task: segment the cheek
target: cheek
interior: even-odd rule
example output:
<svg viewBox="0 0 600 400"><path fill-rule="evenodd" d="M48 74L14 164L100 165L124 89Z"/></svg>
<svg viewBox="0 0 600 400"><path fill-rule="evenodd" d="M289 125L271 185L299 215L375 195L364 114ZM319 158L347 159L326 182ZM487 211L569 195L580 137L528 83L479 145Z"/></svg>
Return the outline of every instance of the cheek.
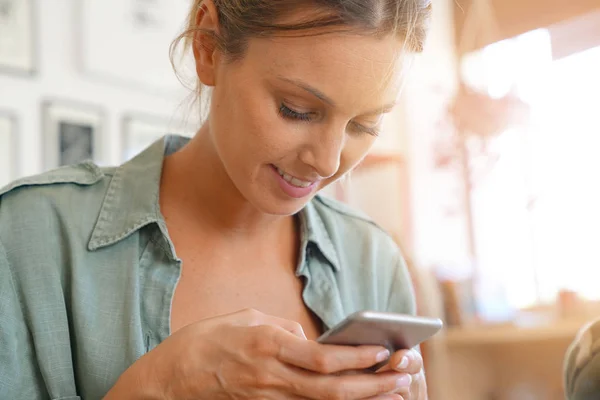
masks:
<svg viewBox="0 0 600 400"><path fill-rule="evenodd" d="M244 124L238 128L241 130L246 142L244 151L251 152L257 163L271 163L285 157L290 150L294 146L293 137L277 113L267 99L258 99L255 97L248 105L248 112L244 117Z"/></svg>
<svg viewBox="0 0 600 400"><path fill-rule="evenodd" d="M218 101L214 117L219 122L215 126L216 142L221 151L221 157L228 166L234 167L245 175L254 175L261 166L279 161L291 152L296 144L293 139L299 137L279 115L277 111L277 106L272 96L265 92L259 87L250 85L234 87L230 86L213 100L223 99L226 103Z"/></svg>
<svg viewBox="0 0 600 400"><path fill-rule="evenodd" d="M339 179L345 174L353 169L366 155L374 144L376 138L373 136L369 136L365 135L364 137L350 139L343 149L340 158L340 166L336 174L324 182L320 188L322 189L327 186L328 186Z"/></svg>
<svg viewBox="0 0 600 400"><path fill-rule="evenodd" d="M306 129L310 128L310 125L291 124L280 116L278 109L279 105L270 93L258 87L252 92L245 92L239 97L238 108L242 110L236 123L238 129L244 137L245 149L251 149L258 162L265 163L272 163L288 157L302 144L302 138L307 136Z"/></svg>
<svg viewBox="0 0 600 400"><path fill-rule="evenodd" d="M370 135L365 134L357 138L350 138L342 151L340 159L339 177L353 168L362 160L372 147L375 141L375 137Z"/></svg>

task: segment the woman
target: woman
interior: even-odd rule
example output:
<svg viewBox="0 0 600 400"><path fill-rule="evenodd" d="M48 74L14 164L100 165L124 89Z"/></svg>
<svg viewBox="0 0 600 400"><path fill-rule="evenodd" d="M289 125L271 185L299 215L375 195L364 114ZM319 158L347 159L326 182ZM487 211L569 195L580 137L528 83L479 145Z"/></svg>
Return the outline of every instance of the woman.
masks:
<svg viewBox="0 0 600 400"><path fill-rule="evenodd" d="M414 302L408 274L394 241L368 220L337 203L314 195L355 167L374 144L382 117L395 104L402 82L402 72L410 53L421 50L430 6L426 0L313 0L196 0L185 37L190 39L200 86L212 87L210 116L191 141L170 135L121 167L101 169L88 162L15 182L0 194L0 397L14 399L338 399L423 399L427 396L420 355L414 349L391 355L383 348L321 345L312 340L352 312L367 309L414 313ZM382 359L390 363L375 375L363 371Z"/></svg>

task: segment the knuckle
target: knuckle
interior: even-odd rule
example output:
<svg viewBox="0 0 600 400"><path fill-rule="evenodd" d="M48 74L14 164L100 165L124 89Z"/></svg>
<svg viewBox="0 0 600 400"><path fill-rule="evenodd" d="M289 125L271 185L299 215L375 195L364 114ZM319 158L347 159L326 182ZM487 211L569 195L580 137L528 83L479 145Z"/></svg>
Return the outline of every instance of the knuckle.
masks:
<svg viewBox="0 0 600 400"><path fill-rule="evenodd" d="M274 380L272 375L267 371L263 370L259 370L255 372L254 381L254 386L258 389L266 389L271 387L274 386L275 380Z"/></svg>
<svg viewBox="0 0 600 400"><path fill-rule="evenodd" d="M328 374L334 372L334 364L330 356L324 352L322 353L316 353L313 357L313 363L315 368L317 372L324 374Z"/></svg>
<svg viewBox="0 0 600 400"><path fill-rule="evenodd" d="M339 384L334 384L329 387L324 400L347 400L351 398L349 393L347 389L343 385Z"/></svg>
<svg viewBox="0 0 600 400"><path fill-rule="evenodd" d="M270 326L263 325L252 328L254 333L251 337L250 343L251 349L255 352L260 355L266 356L270 356L274 355L278 353L279 346L276 337L277 334L276 329Z"/></svg>
<svg viewBox="0 0 600 400"><path fill-rule="evenodd" d="M246 316L252 321L260 321L263 316L263 313L253 308L247 308L241 311Z"/></svg>
<svg viewBox="0 0 600 400"><path fill-rule="evenodd" d="M292 327L294 331L303 331L303 328L301 324L295 321L292 321L291 326Z"/></svg>
<svg viewBox="0 0 600 400"><path fill-rule="evenodd" d="M416 360L421 366L423 363L423 358L421 353L413 350L413 351L411 354L414 360Z"/></svg>

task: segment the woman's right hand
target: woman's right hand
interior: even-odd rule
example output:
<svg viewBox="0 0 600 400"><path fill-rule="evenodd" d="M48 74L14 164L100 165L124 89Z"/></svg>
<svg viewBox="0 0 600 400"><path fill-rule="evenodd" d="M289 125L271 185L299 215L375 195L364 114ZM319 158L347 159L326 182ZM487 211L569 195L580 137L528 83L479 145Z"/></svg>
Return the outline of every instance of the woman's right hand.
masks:
<svg viewBox="0 0 600 400"><path fill-rule="evenodd" d="M105 399L117 398L117 393L126 393L123 388L128 381L146 388L156 388L151 398L174 400L263 399L339 399L351 400L372 399L402 399L401 395L393 394L400 387L410 385L410 378L398 372L345 374L343 372L363 370L387 358L389 354L384 348L368 346L357 347L325 345L306 339L300 325L295 322L266 315L254 310L245 310L239 312L196 322L178 331L132 365Z"/></svg>

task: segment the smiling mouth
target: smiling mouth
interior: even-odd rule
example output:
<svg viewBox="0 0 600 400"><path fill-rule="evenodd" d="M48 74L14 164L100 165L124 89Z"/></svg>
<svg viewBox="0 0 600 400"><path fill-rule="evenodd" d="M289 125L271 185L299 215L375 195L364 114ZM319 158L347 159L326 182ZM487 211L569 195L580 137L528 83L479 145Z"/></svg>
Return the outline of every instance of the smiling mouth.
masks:
<svg viewBox="0 0 600 400"><path fill-rule="evenodd" d="M280 168L275 166L276 169L279 174L285 181L294 186L300 188L306 188L316 183L315 181L307 181L301 180L290 175L286 173Z"/></svg>

